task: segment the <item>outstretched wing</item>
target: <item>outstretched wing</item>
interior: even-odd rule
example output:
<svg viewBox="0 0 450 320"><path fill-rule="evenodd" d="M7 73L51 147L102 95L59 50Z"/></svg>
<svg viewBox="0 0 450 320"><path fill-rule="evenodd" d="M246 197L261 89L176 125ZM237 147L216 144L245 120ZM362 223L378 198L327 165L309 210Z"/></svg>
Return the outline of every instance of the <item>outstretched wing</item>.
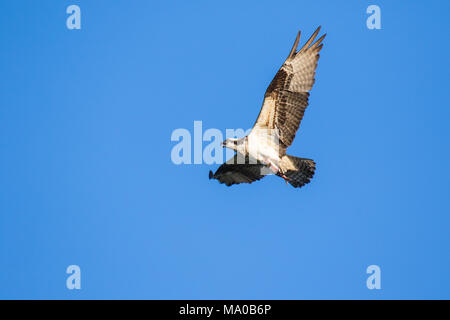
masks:
<svg viewBox="0 0 450 320"><path fill-rule="evenodd" d="M313 43L320 30L320 25L312 36L298 52L296 52L300 37L300 31L298 34L294 44L288 57L271 82L266 91L262 108L253 128L264 129L278 130L280 145L285 148L292 144L308 103L309 93L315 81L315 72L319 56L319 51L323 48L321 43L325 36L325 34Z"/></svg>
<svg viewBox="0 0 450 320"><path fill-rule="evenodd" d="M261 179L270 172L264 164L259 163L251 164L248 157L245 158L245 163L239 163L237 153L235 156L225 163L220 166L214 174L210 170L209 175L209 179L217 179L221 183L225 183L228 187L234 184L247 183L251 183Z"/></svg>

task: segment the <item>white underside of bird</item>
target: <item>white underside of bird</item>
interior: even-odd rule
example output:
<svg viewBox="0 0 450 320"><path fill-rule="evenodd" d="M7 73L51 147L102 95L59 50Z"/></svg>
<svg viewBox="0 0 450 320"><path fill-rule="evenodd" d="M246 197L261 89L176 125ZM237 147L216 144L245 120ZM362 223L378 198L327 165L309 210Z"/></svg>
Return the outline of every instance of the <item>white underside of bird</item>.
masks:
<svg viewBox="0 0 450 320"><path fill-rule="evenodd" d="M274 174L278 173L279 169L279 164L281 160L279 150L279 139L277 134L274 130L260 129L256 129L251 132L248 136L248 144L247 149L249 154L251 158L257 159L262 162L269 166L272 170Z"/></svg>

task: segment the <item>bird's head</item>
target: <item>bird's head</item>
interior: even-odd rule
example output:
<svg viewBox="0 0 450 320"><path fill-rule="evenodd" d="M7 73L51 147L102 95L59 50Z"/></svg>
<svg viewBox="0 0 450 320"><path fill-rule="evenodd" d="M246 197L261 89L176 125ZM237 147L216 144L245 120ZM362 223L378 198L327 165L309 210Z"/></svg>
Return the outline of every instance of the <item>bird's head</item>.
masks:
<svg viewBox="0 0 450 320"><path fill-rule="evenodd" d="M222 147L231 149L237 151L238 151L239 146L242 144L243 140L244 139L241 139L229 138L222 142Z"/></svg>

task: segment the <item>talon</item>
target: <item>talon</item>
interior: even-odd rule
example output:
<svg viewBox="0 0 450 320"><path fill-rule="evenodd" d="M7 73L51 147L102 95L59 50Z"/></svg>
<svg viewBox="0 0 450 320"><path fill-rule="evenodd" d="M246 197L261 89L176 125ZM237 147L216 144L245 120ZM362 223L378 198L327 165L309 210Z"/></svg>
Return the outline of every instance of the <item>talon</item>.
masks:
<svg viewBox="0 0 450 320"><path fill-rule="evenodd" d="M292 180L293 179L291 179L283 174L278 175L283 178L285 181L287 185L288 183L288 182Z"/></svg>

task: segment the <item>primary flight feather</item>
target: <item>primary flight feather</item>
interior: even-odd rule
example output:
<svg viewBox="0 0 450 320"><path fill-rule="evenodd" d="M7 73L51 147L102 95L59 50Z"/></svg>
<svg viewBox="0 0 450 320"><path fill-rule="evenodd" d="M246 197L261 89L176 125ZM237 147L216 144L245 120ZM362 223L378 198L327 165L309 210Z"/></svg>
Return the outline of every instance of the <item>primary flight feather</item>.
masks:
<svg viewBox="0 0 450 320"><path fill-rule="evenodd" d="M298 52L297 47L300 40L300 32L298 32L295 42L286 60L277 73L265 92L263 106L251 131L246 137L239 139L227 139L221 144L237 152L235 156L219 167L215 173L209 172L209 179L215 179L228 186L241 183L251 183L260 179L269 174L275 174L296 188L301 187L310 182L315 172L315 162L310 159L291 156L286 154L286 149L292 144L308 103L309 93L315 81L315 72L325 34L315 41L320 29L320 25L310 38Z"/></svg>

